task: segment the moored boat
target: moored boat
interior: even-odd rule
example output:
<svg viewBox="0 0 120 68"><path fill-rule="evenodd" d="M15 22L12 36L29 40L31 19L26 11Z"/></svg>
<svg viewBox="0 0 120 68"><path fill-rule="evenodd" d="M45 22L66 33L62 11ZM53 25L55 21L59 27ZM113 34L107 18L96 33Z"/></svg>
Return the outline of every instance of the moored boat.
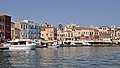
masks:
<svg viewBox="0 0 120 68"><path fill-rule="evenodd" d="M48 45L48 48L59 48L60 46L61 45L57 44L57 42L52 43L54 44Z"/></svg>
<svg viewBox="0 0 120 68"><path fill-rule="evenodd" d="M82 46L90 46L92 45L88 42L83 41L82 44Z"/></svg>
<svg viewBox="0 0 120 68"><path fill-rule="evenodd" d="M36 43L31 40L18 39L13 41L9 41L10 43L9 50L22 50L20 49L25 50L31 50L36 49L37 45Z"/></svg>
<svg viewBox="0 0 120 68"><path fill-rule="evenodd" d="M59 48L61 46L59 45L49 45L48 48Z"/></svg>

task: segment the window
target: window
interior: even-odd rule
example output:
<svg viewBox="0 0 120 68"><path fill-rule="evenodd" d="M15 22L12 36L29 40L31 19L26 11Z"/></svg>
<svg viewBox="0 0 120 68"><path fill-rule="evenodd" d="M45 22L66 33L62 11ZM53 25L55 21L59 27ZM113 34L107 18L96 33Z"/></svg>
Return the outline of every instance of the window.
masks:
<svg viewBox="0 0 120 68"><path fill-rule="evenodd" d="M28 44L32 44L34 42L28 42Z"/></svg>
<svg viewBox="0 0 120 68"><path fill-rule="evenodd" d="M82 35L84 35L84 32L82 32Z"/></svg>
<svg viewBox="0 0 120 68"><path fill-rule="evenodd" d="M21 28L23 28L23 25L21 25Z"/></svg>
<svg viewBox="0 0 120 68"><path fill-rule="evenodd" d="M20 41L19 44L22 45L27 43L24 41Z"/></svg>
<svg viewBox="0 0 120 68"><path fill-rule="evenodd" d="M0 18L0 22L2 22L2 18Z"/></svg>
<svg viewBox="0 0 120 68"><path fill-rule="evenodd" d="M18 42L12 42L11 45L18 45Z"/></svg>
<svg viewBox="0 0 120 68"><path fill-rule="evenodd" d="M23 29L25 29L25 24L24 27Z"/></svg>
<svg viewBox="0 0 120 68"><path fill-rule="evenodd" d="M73 33L71 33L71 37L73 37Z"/></svg>
<svg viewBox="0 0 120 68"><path fill-rule="evenodd" d="M26 28L27 30L27 26L26 24Z"/></svg>
<svg viewBox="0 0 120 68"><path fill-rule="evenodd" d="M68 33L68 37L70 37L70 33Z"/></svg>

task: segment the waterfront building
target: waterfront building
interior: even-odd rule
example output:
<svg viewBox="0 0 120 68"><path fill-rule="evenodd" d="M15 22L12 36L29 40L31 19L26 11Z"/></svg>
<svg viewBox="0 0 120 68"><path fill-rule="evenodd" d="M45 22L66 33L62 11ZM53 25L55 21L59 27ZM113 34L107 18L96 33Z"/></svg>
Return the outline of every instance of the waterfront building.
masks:
<svg viewBox="0 0 120 68"><path fill-rule="evenodd" d="M69 24L65 26L64 27L60 24L57 29L57 39L59 40L66 41L71 40L75 40L75 33L76 35L75 28L77 27L81 27L79 25L75 24Z"/></svg>
<svg viewBox="0 0 120 68"><path fill-rule="evenodd" d="M106 32L107 33L111 28L108 26L99 26L101 27L97 27L99 31L103 33Z"/></svg>
<svg viewBox="0 0 120 68"><path fill-rule="evenodd" d="M75 32L71 30L65 30L64 33L64 37L65 35L64 39L65 41L70 40L75 40L75 38L74 37L76 36L74 36Z"/></svg>
<svg viewBox="0 0 120 68"><path fill-rule="evenodd" d="M98 40L99 38L99 32L96 28L82 27L76 27L75 29L76 33L75 37L76 35L75 39L78 40Z"/></svg>
<svg viewBox="0 0 120 68"><path fill-rule="evenodd" d="M112 35L112 40L115 40L116 39L117 31L117 27L114 25L113 25L109 28L111 28L112 33L111 37Z"/></svg>
<svg viewBox="0 0 120 68"><path fill-rule="evenodd" d="M120 39L120 27L117 28L116 37L118 39Z"/></svg>
<svg viewBox="0 0 120 68"><path fill-rule="evenodd" d="M57 40L56 36L56 32L57 32L55 27L52 25L46 23L44 24L39 25L41 26L41 38L45 38L43 39L51 41Z"/></svg>
<svg viewBox="0 0 120 68"><path fill-rule="evenodd" d="M63 40L65 40L64 27L62 24L59 24L57 28L57 40L65 41Z"/></svg>
<svg viewBox="0 0 120 68"><path fill-rule="evenodd" d="M100 40L107 41L111 41L112 37L111 39L111 33L109 33L103 32L105 33L100 32Z"/></svg>
<svg viewBox="0 0 120 68"><path fill-rule="evenodd" d="M21 35L20 37L20 29L19 28L15 28L15 39L20 39Z"/></svg>
<svg viewBox="0 0 120 68"><path fill-rule="evenodd" d="M18 23L15 24L15 22L12 22L11 25L11 40L20 39L20 28Z"/></svg>
<svg viewBox="0 0 120 68"><path fill-rule="evenodd" d="M107 41L111 41L112 37L114 34L114 30L111 30L111 27L107 26L101 26L97 28L99 31L100 35L98 36L100 36L100 40Z"/></svg>
<svg viewBox="0 0 120 68"><path fill-rule="evenodd" d="M12 39L11 38L11 16L4 14L0 14L0 30L2 33L3 39L2 37L3 41L8 40Z"/></svg>
<svg viewBox="0 0 120 68"><path fill-rule="evenodd" d="M19 25L22 25L18 22L15 22L15 39L20 39L21 37L21 26Z"/></svg>
<svg viewBox="0 0 120 68"><path fill-rule="evenodd" d="M20 28L20 39L40 39L40 26L39 25L32 22L28 20L19 20L21 21L17 21L15 24L19 27L15 29L18 29L17 32Z"/></svg>
<svg viewBox="0 0 120 68"><path fill-rule="evenodd" d="M11 22L11 40L14 40L15 38L15 23L13 22Z"/></svg>

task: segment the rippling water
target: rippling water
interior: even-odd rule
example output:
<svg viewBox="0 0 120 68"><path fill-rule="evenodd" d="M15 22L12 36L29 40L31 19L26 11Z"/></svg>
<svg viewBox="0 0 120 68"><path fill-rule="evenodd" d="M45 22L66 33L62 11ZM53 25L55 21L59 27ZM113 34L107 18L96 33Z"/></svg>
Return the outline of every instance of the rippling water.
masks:
<svg viewBox="0 0 120 68"><path fill-rule="evenodd" d="M37 50L25 51L0 51L0 68L120 68L120 47L65 47L61 48L54 49L50 48L38 48Z"/></svg>

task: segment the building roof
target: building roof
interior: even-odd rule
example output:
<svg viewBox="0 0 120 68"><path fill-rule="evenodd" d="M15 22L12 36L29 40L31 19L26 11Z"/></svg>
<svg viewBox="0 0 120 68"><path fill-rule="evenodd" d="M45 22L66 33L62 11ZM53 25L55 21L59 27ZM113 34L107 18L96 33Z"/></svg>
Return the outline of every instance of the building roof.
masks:
<svg viewBox="0 0 120 68"><path fill-rule="evenodd" d="M9 16L11 15L4 14L0 14L0 16Z"/></svg>
<svg viewBox="0 0 120 68"><path fill-rule="evenodd" d="M85 27L77 27L74 29L79 30L92 30L97 31L99 30L95 28L91 28L87 27L89 28Z"/></svg>

